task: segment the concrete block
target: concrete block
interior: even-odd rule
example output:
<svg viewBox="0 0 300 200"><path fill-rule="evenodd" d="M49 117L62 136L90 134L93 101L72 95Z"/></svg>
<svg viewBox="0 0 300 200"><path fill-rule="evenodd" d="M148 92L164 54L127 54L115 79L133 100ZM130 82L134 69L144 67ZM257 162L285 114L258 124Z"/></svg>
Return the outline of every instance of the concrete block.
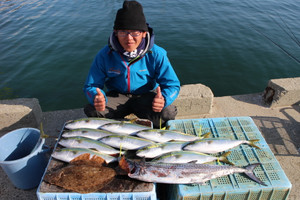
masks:
<svg viewBox="0 0 300 200"><path fill-rule="evenodd" d="M300 77L295 77L297 78L291 78L275 79L271 79L268 84L267 88L265 89L263 97L266 103L270 104L270 107L276 107L289 106L300 103Z"/></svg>
<svg viewBox="0 0 300 200"><path fill-rule="evenodd" d="M18 99L1 100L0 103L0 136L8 132L19 128L28 127L39 128L40 123L42 119L42 112L38 99L32 98L20 98Z"/></svg>
<svg viewBox="0 0 300 200"><path fill-rule="evenodd" d="M207 114L210 113L212 107L213 99L213 94L210 88L202 84L191 84L187 85L183 85L181 88L180 93L178 97L174 102L173 104L177 106L178 114L177 113L177 118L183 118L186 116L195 116L203 114Z"/></svg>

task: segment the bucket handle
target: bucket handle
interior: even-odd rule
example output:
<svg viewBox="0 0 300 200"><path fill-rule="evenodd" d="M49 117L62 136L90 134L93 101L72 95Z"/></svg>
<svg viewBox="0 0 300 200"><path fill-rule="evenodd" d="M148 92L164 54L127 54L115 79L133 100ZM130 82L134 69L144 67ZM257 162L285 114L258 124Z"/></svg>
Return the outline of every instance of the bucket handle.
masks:
<svg viewBox="0 0 300 200"><path fill-rule="evenodd" d="M42 151L39 153L45 153L49 152L51 148L47 145L43 145L42 147Z"/></svg>

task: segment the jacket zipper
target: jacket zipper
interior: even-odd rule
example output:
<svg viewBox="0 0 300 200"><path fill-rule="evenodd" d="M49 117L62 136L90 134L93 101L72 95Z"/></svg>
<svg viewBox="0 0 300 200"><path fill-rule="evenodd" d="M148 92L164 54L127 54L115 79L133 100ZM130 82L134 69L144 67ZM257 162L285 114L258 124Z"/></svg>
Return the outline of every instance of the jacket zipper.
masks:
<svg viewBox="0 0 300 200"><path fill-rule="evenodd" d="M130 64L131 64L130 62L128 66L122 55L119 53L120 57L121 57L123 62L127 69L127 92L130 93Z"/></svg>
<svg viewBox="0 0 300 200"><path fill-rule="evenodd" d="M128 82L127 88L127 92L130 93L130 66L134 63L142 58L143 57L140 57L136 59L132 60L132 62L129 62L128 66L125 60L121 54L119 52L120 57L121 57L123 62L127 69L127 84Z"/></svg>

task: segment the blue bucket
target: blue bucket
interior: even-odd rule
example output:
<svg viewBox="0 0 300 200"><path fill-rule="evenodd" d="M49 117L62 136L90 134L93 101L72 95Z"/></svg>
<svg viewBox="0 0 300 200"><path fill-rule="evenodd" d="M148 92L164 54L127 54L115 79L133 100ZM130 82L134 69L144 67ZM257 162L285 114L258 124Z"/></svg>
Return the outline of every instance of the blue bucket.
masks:
<svg viewBox="0 0 300 200"><path fill-rule="evenodd" d="M6 134L0 138L0 164L10 180L17 188L22 189L30 189L34 188L38 186L40 182L48 162L48 157L45 153L50 149L44 145L45 139L40 137L40 130L33 128L22 128L13 131Z"/></svg>

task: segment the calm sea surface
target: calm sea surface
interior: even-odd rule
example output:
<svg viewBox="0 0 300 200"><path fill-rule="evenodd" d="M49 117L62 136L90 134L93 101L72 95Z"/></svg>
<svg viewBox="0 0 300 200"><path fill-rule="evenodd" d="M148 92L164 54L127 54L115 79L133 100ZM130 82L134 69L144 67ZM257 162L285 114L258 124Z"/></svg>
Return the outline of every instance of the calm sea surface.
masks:
<svg viewBox="0 0 300 200"><path fill-rule="evenodd" d="M219 96L262 92L266 86L269 79L300 76L300 65L295 59L300 59L300 0L208 0L140 0L144 7L144 11L148 22L154 29L156 36L156 43L166 49L170 60L182 84L201 83L211 88L215 96ZM77 108L81 107L88 102L82 92L83 85L94 56L107 43L108 37L112 30L116 11L122 6L122 0L50 0L12 0L10 1L0 1L0 99L17 98L38 98L43 111ZM267 35L268 39L261 34ZM269 38L277 44L272 43ZM285 53L282 48L290 54Z"/></svg>

